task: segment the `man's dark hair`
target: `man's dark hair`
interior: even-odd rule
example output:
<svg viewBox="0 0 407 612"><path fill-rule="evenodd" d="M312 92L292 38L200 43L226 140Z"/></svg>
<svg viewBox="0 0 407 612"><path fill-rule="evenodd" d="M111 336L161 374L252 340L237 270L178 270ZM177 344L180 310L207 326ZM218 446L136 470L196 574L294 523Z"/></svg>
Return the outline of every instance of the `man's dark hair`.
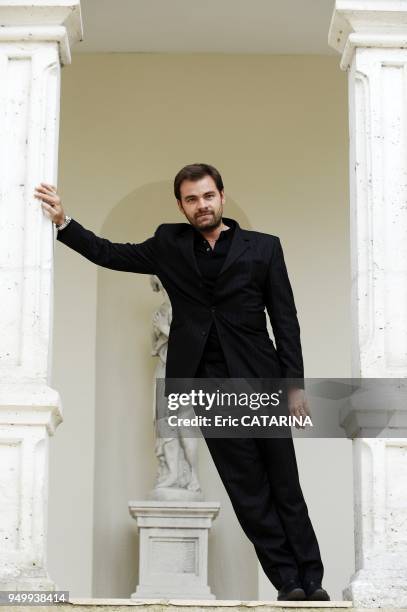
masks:
<svg viewBox="0 0 407 612"><path fill-rule="evenodd" d="M184 180L196 181L209 175L214 181L219 192L221 192L224 188L222 177L217 169L209 164L199 163L194 163L184 167L176 174L174 181L174 194L177 200L181 200L181 194L180 190L181 184Z"/></svg>

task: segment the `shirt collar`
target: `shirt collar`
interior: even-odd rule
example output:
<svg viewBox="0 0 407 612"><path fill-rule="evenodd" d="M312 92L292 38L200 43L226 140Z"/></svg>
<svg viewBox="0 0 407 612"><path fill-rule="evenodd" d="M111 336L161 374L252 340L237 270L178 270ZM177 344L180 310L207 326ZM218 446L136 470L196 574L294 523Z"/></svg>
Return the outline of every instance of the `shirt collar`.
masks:
<svg viewBox="0 0 407 612"><path fill-rule="evenodd" d="M236 227L236 220L229 218L227 220L223 218L225 225L228 225L229 229L221 230L218 240L230 239ZM192 226L194 233L194 237L196 241L201 240L205 240L205 239L201 232Z"/></svg>

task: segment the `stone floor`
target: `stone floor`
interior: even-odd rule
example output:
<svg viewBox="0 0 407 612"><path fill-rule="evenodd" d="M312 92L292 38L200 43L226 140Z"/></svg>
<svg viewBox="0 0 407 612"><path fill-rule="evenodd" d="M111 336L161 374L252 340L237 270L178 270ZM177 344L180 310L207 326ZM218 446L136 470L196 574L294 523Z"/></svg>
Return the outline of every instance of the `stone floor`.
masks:
<svg viewBox="0 0 407 612"><path fill-rule="evenodd" d="M300 611L305 608L309 612L316 612L320 611L327 612L327 608L335 609L344 608L350 609L349 612L355 612L359 609L352 607L352 602L348 601L312 602L247 601L233 600L216 600L194 601L171 599L150 599L142 600L120 599L98 599L72 598L69 603L50 606L7 606L3 608L4 612L37 612L60 612L123 612L131 607L136 607L138 612L227 612L226 608L234 608L234 612L278 612L291 607L290 612ZM400 612L407 612L407 608L379 608L382 612L388 612L396 610ZM377 608L359 608L360 612L367 612L380 610Z"/></svg>

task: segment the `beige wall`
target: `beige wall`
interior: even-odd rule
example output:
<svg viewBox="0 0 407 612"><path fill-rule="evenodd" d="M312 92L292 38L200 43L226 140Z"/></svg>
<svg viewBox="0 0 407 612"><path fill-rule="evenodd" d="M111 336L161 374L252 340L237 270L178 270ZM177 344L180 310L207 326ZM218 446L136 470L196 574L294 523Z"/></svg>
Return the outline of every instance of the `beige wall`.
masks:
<svg viewBox="0 0 407 612"><path fill-rule="evenodd" d="M350 376L349 266L346 79L335 58L312 56L167 55L155 54L86 54L74 56L73 65L63 70L61 121L59 188L67 212L87 228L114 241L140 241L150 236L161 221L182 221L172 195L172 179L178 169L189 162L206 161L220 168L226 185L226 215L236 218L242 226L276 234L281 238L301 324L306 376ZM150 355L150 319L160 297L151 290L148 277L100 269L60 243L56 244L53 386L61 392L65 418L51 444L49 531L49 566L52 577L73 596L126 597L135 589L137 578L137 530L126 509L129 499L143 499L153 483L155 469L151 425L151 380L155 360ZM337 600L353 569L352 475L350 441L332 440L295 440L302 485L326 567L326 585ZM275 592L258 568L252 545L242 534L206 448L200 447L200 476L208 500L222 500L222 510L210 536L210 586L218 598L275 598Z"/></svg>

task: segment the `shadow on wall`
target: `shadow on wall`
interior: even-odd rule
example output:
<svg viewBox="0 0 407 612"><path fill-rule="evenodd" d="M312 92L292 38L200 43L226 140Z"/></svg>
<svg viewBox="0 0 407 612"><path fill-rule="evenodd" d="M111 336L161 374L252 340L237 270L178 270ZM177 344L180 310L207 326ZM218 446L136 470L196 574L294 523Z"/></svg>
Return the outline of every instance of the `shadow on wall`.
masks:
<svg viewBox="0 0 407 612"><path fill-rule="evenodd" d="M186 218L179 210L173 191L173 181L163 181L144 185L136 189L123 198L112 210L106 219L102 227L107 236L120 230L121 235L130 231L136 235L135 240L140 241L149 237L160 223L167 222L172 223L187 222ZM246 214L228 194L225 189L226 201L224 208L224 215L236 219L243 228L251 229L249 220ZM140 230L146 229L147 233L143 234ZM147 232L150 227L150 233Z"/></svg>
<svg viewBox="0 0 407 612"><path fill-rule="evenodd" d="M152 291L149 276L114 271L98 268L96 343L95 359L96 375L94 536L93 547L93 597L127 598L136 588L138 580L138 540L136 522L129 516L128 505L129 500L144 500L154 483L156 470L153 429L153 381L156 358L151 355L151 325L152 315L161 297ZM242 599L257 598L257 561L251 544L241 530L228 500L224 500L223 486L205 445L200 452L200 482L208 501L223 499L221 514L214 523L209 561L212 591L219 598L230 598L232 594ZM129 193L114 207L103 225L99 235L115 242L141 242L150 237L161 222L188 222L177 206L171 181L163 181L145 185ZM237 220L242 227L249 228L248 219L233 200L227 196L223 214ZM224 566L221 562L232 546L238 557L245 560L245 564Z"/></svg>

